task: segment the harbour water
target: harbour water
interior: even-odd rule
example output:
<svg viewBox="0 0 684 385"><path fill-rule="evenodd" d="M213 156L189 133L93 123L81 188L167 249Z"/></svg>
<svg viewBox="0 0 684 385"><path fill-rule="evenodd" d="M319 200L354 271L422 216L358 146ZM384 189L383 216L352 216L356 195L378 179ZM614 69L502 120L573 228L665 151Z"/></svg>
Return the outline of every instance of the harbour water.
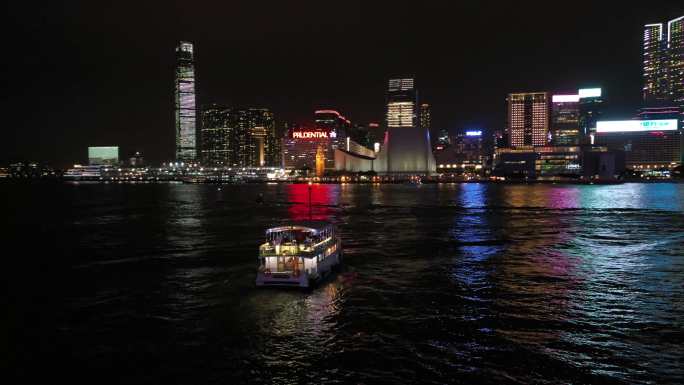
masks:
<svg viewBox="0 0 684 385"><path fill-rule="evenodd" d="M312 291L255 289L256 250L266 228L280 219L308 219L308 185L195 185L173 184L25 184L0 184L3 195L2 212L3 275L8 287L8 312L3 323L7 370L17 383L73 382L150 384L257 383L493 383L549 384L568 383L684 383L684 184L558 185L444 184L433 185L312 185L312 218L334 221L341 231L346 260L342 272ZM259 193L264 194L264 205L254 201Z"/></svg>

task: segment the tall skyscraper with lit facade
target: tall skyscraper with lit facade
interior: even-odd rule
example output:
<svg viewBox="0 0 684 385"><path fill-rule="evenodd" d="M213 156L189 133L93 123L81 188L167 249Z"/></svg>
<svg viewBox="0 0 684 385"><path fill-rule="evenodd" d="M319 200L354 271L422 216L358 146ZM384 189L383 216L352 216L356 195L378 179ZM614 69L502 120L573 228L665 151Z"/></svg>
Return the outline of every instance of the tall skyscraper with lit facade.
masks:
<svg viewBox="0 0 684 385"><path fill-rule="evenodd" d="M274 115L270 110L263 108L233 109L213 104L203 108L201 113L202 121L201 139L202 147L201 151L203 164L210 166L245 167L280 166L281 160L279 140L276 136Z"/></svg>
<svg viewBox="0 0 684 385"><path fill-rule="evenodd" d="M670 103L674 103L680 106L684 106L684 15L664 23L653 23L644 25L643 54L643 97L646 105L660 105Z"/></svg>
<svg viewBox="0 0 684 385"><path fill-rule="evenodd" d="M347 145L344 150L339 148L335 150L335 169L339 171L373 171L382 175L391 175L398 178L411 177L418 175L432 175L436 170L436 163L432 150L429 130L419 121L417 92L413 78L391 78L388 83L386 98L386 113L385 117L387 130L383 133L382 142L373 143L373 150L347 140ZM369 124L369 127L380 128L378 124Z"/></svg>
<svg viewBox="0 0 684 385"><path fill-rule="evenodd" d="M416 115L417 93L414 87L414 79L410 78L402 78L398 79L390 79L389 81L386 118L387 122L387 127L391 128L398 127L417 127Z"/></svg>
<svg viewBox="0 0 684 385"><path fill-rule="evenodd" d="M279 166L279 161L277 139L275 133L275 123L273 114L269 109L263 108L250 108L244 109L234 110L234 115L231 120L234 133L234 166L250 166L254 167L263 166Z"/></svg>
<svg viewBox="0 0 684 385"><path fill-rule="evenodd" d="M194 162L197 156L196 147L196 112L195 89L195 76L193 44L188 42L181 41L176 48L175 94L175 116L176 138L176 161Z"/></svg>
<svg viewBox="0 0 684 385"><path fill-rule="evenodd" d="M644 29L643 52L643 76L644 80L643 91L643 100L649 103L665 100L667 96L667 69L668 65L667 60L667 42L663 38L663 32L664 28L662 23L656 23L652 24L645 24Z"/></svg>
<svg viewBox="0 0 684 385"><path fill-rule="evenodd" d="M579 116L579 95L575 94L567 94L565 95L553 95L551 107L551 144L556 146L569 145L576 145L580 144Z"/></svg>
<svg viewBox="0 0 684 385"><path fill-rule="evenodd" d="M233 129L230 119L232 115L232 111L227 107L216 104L212 104L203 107L200 114L201 118L201 158L202 164L210 166L228 166L232 164L231 157L232 142L233 138L232 133Z"/></svg>
<svg viewBox="0 0 684 385"><path fill-rule="evenodd" d="M352 128L350 120L341 114L337 110L327 109L319 109L314 112L315 129L324 132L328 132L328 139L322 141L322 147L321 151L324 161L324 169L329 170L334 169L334 149L339 148L344 148L346 143L346 139L350 136Z"/></svg>
<svg viewBox="0 0 684 385"><path fill-rule="evenodd" d="M508 115L507 113L509 146L513 147L528 146L542 146L546 145L548 141L549 121L549 115L548 94L545 92L535 92L533 93L515 93L509 94L507 99L508 105Z"/></svg>
<svg viewBox="0 0 684 385"><path fill-rule="evenodd" d="M431 146L430 133L427 128L422 127L418 117L418 95L413 78L394 78L389 80L388 84L386 117L387 131L383 144L384 150L379 153L381 160L377 163L386 165L375 171L399 174L429 174L435 171L436 165Z"/></svg>
<svg viewBox="0 0 684 385"><path fill-rule="evenodd" d="M591 138L596 132L597 121L600 120L602 113L604 101L601 88L585 88L583 89L579 89L579 123L580 133L583 138L583 143L587 144L591 142Z"/></svg>
<svg viewBox="0 0 684 385"><path fill-rule="evenodd" d="M684 16L681 16L668 22L668 39L669 61L669 71L670 89L672 100L684 109Z"/></svg>

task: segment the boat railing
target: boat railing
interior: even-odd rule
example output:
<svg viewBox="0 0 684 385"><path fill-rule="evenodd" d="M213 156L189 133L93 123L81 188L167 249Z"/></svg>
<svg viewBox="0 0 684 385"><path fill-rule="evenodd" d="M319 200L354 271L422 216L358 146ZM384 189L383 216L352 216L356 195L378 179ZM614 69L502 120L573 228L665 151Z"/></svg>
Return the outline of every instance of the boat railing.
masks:
<svg viewBox="0 0 684 385"><path fill-rule="evenodd" d="M332 240L332 238L326 238L326 239L316 244L307 246L302 244L290 245L281 245L278 254L276 251L276 247L268 243L261 245L259 250L262 257L288 256L289 257L311 257L317 254L329 244Z"/></svg>

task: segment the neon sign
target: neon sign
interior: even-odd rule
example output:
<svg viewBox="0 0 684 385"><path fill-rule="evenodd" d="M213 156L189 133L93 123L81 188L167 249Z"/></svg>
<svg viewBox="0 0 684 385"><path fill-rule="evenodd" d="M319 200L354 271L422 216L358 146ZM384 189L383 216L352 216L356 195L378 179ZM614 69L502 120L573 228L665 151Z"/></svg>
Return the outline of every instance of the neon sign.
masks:
<svg viewBox="0 0 684 385"><path fill-rule="evenodd" d="M334 132L329 133L325 131L292 131L292 139L321 139L334 138L335 136Z"/></svg>
<svg viewBox="0 0 684 385"><path fill-rule="evenodd" d="M677 119L662 119L660 120L636 120L614 121L598 121L596 130L598 133L611 132L637 132L660 131L670 131L677 130Z"/></svg>
<svg viewBox="0 0 684 385"><path fill-rule="evenodd" d="M466 136L481 136L482 132L481 130L474 130L470 131L466 131Z"/></svg>

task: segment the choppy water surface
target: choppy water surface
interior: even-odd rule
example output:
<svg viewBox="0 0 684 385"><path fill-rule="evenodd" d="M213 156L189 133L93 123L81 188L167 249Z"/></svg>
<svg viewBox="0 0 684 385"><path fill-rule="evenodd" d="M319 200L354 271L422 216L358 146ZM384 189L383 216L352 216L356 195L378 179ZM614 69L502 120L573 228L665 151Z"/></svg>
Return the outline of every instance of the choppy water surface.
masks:
<svg viewBox="0 0 684 385"><path fill-rule="evenodd" d="M279 218L307 219L307 185L227 185L221 190L209 185L124 185L78 184L28 186L1 184L4 195L3 243L15 251L3 254L3 272L9 288L9 312L4 323L8 368L18 382L43 383L84 380L94 383L476 383L682 383L684 377L684 184L630 184L611 186L512 185L465 184L408 186L313 185L313 217L338 223L346 256L344 270L322 286L310 292L255 289L256 250L265 228ZM264 192L265 206L255 204L257 193Z"/></svg>

